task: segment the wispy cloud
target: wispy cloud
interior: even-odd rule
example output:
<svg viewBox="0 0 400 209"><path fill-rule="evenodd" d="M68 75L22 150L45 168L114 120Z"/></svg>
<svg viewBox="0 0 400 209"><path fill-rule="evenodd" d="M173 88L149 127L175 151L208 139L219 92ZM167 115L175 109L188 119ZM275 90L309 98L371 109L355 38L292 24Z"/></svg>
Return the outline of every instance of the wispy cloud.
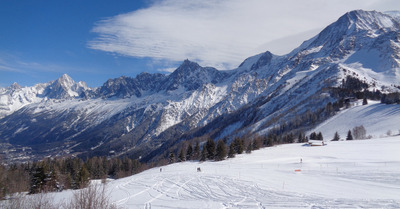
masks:
<svg viewBox="0 0 400 209"><path fill-rule="evenodd" d="M313 35L305 32L320 30L338 18L346 12L355 9L389 9L400 8L398 1L392 0L383 1L377 0L338 0L334 1L314 0L283 0L279 1L271 0L223 0L219 1L211 0L165 0L156 2L148 8L143 9L112 17L96 23L92 31L99 35L87 44L90 48L135 57L148 57L161 60L180 61L188 58L199 62L203 65L212 66L222 69L230 69L237 66L241 61L249 56L268 50L274 53L283 54L296 47L307 38ZM274 41L280 41L278 45Z"/></svg>
<svg viewBox="0 0 400 209"><path fill-rule="evenodd" d="M19 57L19 56L4 52L0 52L0 71L26 74L47 73L55 73L62 74L60 73L79 71L83 71L82 69L66 65L48 62L42 62L30 61L23 57Z"/></svg>
<svg viewBox="0 0 400 209"><path fill-rule="evenodd" d="M7 72L24 72L20 70L15 68L4 65L1 65L0 63L0 71Z"/></svg>
<svg viewBox="0 0 400 209"><path fill-rule="evenodd" d="M161 68L156 71L162 72L166 72L171 73L175 71L177 69L174 67L170 67L172 68Z"/></svg>
<svg viewBox="0 0 400 209"><path fill-rule="evenodd" d="M23 71L17 68L11 64L13 62L10 62L10 58L14 57L7 54L3 53L0 52L0 72L17 72L19 73L23 72Z"/></svg>

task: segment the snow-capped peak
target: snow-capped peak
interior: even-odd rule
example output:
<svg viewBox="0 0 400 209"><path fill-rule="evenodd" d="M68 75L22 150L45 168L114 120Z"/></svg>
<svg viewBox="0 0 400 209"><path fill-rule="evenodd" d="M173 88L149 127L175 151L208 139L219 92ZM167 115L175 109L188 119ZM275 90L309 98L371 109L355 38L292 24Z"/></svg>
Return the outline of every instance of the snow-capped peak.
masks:
<svg viewBox="0 0 400 209"><path fill-rule="evenodd" d="M84 91L88 89L86 83L81 81L77 83L69 76L65 74L61 76L61 77L54 81L49 84L46 88L42 96L50 98L60 99L64 99L77 97Z"/></svg>
<svg viewBox="0 0 400 209"><path fill-rule="evenodd" d="M195 70L201 67L198 63L191 61L188 59L187 59L175 70Z"/></svg>
<svg viewBox="0 0 400 209"><path fill-rule="evenodd" d="M63 74L62 76L55 81L56 82L63 86L63 87L70 88L75 84L75 81L69 76L67 74Z"/></svg>
<svg viewBox="0 0 400 209"><path fill-rule="evenodd" d="M329 25L316 36L305 42L298 48L292 51L289 56L295 66L307 62L309 67L309 61L312 60L318 61L312 66L320 66L324 63L344 63L347 67L354 68L362 68L362 72L368 72L369 76L373 77L378 80L384 80L392 82L400 81L400 77L398 71L400 68L400 59L399 55L400 48L398 31L400 30L400 23L394 18L386 14L375 11L370 11L356 10L347 13L342 16L335 22Z"/></svg>
<svg viewBox="0 0 400 209"><path fill-rule="evenodd" d="M9 87L14 90L23 88L16 82L15 82Z"/></svg>
<svg viewBox="0 0 400 209"><path fill-rule="evenodd" d="M198 64L187 59L172 73L168 77L164 83L160 86L160 90L165 90L169 91L178 89L180 86L188 90L193 90L198 88L202 85L206 83L217 83L221 81L224 73L217 70L217 69L210 67L203 67Z"/></svg>
<svg viewBox="0 0 400 209"><path fill-rule="evenodd" d="M336 47L337 48L339 44L343 44L343 40L347 37L349 42L354 42L354 40L349 40L359 37L369 37L374 38L380 35L390 31L396 31L400 30L400 23L390 16L376 11L370 11L356 10L347 13L340 17L337 21L333 23L328 26L315 37L306 42L299 48L301 49L294 50L294 54L305 48L313 48L322 46L325 48L329 48L329 50Z"/></svg>
<svg viewBox="0 0 400 209"><path fill-rule="evenodd" d="M267 51L264 53L263 53L256 63L254 63L251 67L252 70L254 70L266 65L271 62L272 58L273 58L273 54L271 52Z"/></svg>
<svg viewBox="0 0 400 209"><path fill-rule="evenodd" d="M370 11L356 10L347 13L343 16L341 17L349 19L348 20L350 24L351 22L350 28L354 25L356 29L363 30L377 30L385 28L393 28L398 30L399 26L398 22L394 20L391 16L375 11Z"/></svg>

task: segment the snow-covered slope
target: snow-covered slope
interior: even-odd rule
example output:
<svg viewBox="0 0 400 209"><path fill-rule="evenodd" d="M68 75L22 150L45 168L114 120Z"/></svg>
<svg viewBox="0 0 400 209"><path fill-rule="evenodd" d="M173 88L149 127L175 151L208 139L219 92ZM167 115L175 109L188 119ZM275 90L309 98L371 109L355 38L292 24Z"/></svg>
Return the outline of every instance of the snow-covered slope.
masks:
<svg viewBox="0 0 400 209"><path fill-rule="evenodd" d="M90 89L83 82L75 83L69 76L65 75L55 81L30 87L22 88L16 85L0 90L0 142L17 146L29 146L51 156L67 152L84 153L90 155L107 153L112 150L119 154L131 154L135 157L143 157L151 152L160 154L172 144L189 138L182 138L183 134L195 130L201 130L190 136L198 136L210 134L215 138L231 137L246 134L266 134L273 127L322 108L341 99L340 94L334 89L343 86L344 81L351 77L364 82L367 86L356 90L387 93L399 91L400 81L400 27L397 19L383 13L358 10L347 13L326 28L319 34L284 56L277 56L267 52L248 58L236 69L229 71L220 71L211 67L203 67L186 59L171 75L142 73L135 78L123 77L108 80L100 88Z"/></svg>
<svg viewBox="0 0 400 209"><path fill-rule="evenodd" d="M267 148L247 154L239 155L234 158L219 162L190 162L178 163L162 167L162 173L159 168L154 168L133 176L109 182L107 188L113 202L119 207L128 208L292 208L400 208L400 197L397 193L400 189L400 160L398 152L400 145L400 136L367 140L330 142L327 146L312 147L301 144L293 144ZM56 202L61 202L71 198L73 191L68 191L51 194ZM201 172L197 172L197 167L201 167Z"/></svg>
<svg viewBox="0 0 400 209"><path fill-rule="evenodd" d="M388 105L370 101L369 105L361 105L359 104L348 109L343 110L338 114L329 119L321 124L310 132L322 132L324 139L328 141L332 139L336 131L338 132L342 139L346 138L348 130L352 130L354 127L363 125L366 130L366 135L375 138L384 137L390 135L399 135L400 127L400 105L392 104Z"/></svg>

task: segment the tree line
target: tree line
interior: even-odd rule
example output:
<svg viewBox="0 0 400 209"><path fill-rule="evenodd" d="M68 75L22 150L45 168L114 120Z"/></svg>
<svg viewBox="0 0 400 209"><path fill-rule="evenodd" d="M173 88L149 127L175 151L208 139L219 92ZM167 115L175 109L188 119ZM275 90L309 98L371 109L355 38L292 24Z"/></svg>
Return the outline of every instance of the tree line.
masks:
<svg viewBox="0 0 400 209"><path fill-rule="evenodd" d="M296 137L293 133L283 134L276 134L271 130L267 135L263 136L255 135L246 135L239 137L235 137L230 140L227 138L217 140L217 141L209 137L200 143L200 140L190 141L182 142L179 147L171 148L167 157L169 163L189 161L221 161L227 158L234 158L236 154L250 153L261 148L273 146L279 144L293 143L298 142L302 143L308 141L308 137L304 133L300 132Z"/></svg>
<svg viewBox="0 0 400 209"><path fill-rule="evenodd" d="M8 195L20 192L28 192L32 194L44 192L61 191L64 189L80 189L88 186L89 180L93 179L120 178L133 175L147 169L147 165L141 163L136 159L131 159L127 157L109 159L105 157L95 157L84 160L74 157L67 158L45 159L44 160L22 164L16 164L6 165L0 162L0 199L4 199Z"/></svg>

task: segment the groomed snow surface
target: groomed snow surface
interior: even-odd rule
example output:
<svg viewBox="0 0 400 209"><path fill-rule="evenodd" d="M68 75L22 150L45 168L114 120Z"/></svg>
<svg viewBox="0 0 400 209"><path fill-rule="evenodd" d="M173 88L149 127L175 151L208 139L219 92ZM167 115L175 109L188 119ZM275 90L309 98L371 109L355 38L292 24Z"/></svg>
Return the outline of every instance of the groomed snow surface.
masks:
<svg viewBox="0 0 400 209"><path fill-rule="evenodd" d="M111 201L121 208L270 208L400 208L400 136L363 140L329 142L327 146L304 146L304 144L290 144L266 148L247 154L238 155L234 158L219 162L188 162L172 164L161 168L154 168L133 176L109 182L107 188L111 195ZM72 190L54 194L55 201L59 201L71 197ZM197 172L197 167L201 167L201 172Z"/></svg>

